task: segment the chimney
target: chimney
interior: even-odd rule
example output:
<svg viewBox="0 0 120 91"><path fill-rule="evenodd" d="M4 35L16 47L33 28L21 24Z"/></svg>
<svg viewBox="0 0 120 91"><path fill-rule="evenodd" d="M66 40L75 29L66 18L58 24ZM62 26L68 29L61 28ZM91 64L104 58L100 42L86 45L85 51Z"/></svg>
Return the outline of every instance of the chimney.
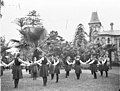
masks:
<svg viewBox="0 0 120 91"><path fill-rule="evenodd" d="M111 28L112 31L113 29L113 27L114 23L112 21L110 24Z"/></svg>

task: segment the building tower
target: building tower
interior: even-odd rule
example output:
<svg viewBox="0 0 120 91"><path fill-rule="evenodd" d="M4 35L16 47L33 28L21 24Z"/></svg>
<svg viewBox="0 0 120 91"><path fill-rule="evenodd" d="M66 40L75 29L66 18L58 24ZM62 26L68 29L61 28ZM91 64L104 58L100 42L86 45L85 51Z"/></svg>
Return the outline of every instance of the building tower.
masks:
<svg viewBox="0 0 120 91"><path fill-rule="evenodd" d="M95 40L96 40L98 35L97 35L99 31L100 33L101 26L101 22L99 20L97 12L92 12L92 14L90 22L88 23L90 31L89 30L90 41L95 42Z"/></svg>

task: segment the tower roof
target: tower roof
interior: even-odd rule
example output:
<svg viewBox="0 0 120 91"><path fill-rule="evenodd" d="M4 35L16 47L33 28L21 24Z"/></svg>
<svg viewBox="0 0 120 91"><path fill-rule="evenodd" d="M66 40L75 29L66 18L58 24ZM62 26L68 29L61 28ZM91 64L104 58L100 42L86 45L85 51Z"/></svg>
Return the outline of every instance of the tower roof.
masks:
<svg viewBox="0 0 120 91"><path fill-rule="evenodd" d="M91 20L90 20L89 24L93 24L100 23L101 24L100 20L99 20L97 12L92 12Z"/></svg>

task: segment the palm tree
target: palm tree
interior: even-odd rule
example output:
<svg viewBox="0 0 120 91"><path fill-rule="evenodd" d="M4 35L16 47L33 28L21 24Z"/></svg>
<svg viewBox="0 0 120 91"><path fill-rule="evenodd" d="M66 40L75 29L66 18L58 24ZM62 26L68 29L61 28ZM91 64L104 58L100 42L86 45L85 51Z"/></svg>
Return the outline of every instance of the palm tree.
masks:
<svg viewBox="0 0 120 91"><path fill-rule="evenodd" d="M8 47L6 48L6 52L9 53L13 54L19 52L20 52L22 58L25 60L28 58L31 59L29 56L31 54L30 49L30 45L29 45L26 43L20 40L12 39L8 42ZM9 45L9 43L10 43L10 44Z"/></svg>
<svg viewBox="0 0 120 91"><path fill-rule="evenodd" d="M22 35L24 40L34 49L36 49L34 51L36 51L38 47L40 49L41 49L40 46L41 48L43 43L44 45L44 41L47 40L47 36L46 38L47 33L46 29L43 27L27 27L23 28L23 29L19 31L21 35ZM38 60L38 56L39 54L36 53L34 52L33 56L34 56L34 55L37 57ZM38 55L36 55L34 54L36 54Z"/></svg>
<svg viewBox="0 0 120 91"><path fill-rule="evenodd" d="M47 36L46 38L47 33L46 29L42 26L41 27L41 23L40 20L42 19L40 19L38 14L37 14L35 10L32 11L28 13L30 14L26 15L29 17L17 18L16 21L17 21L16 24L21 27L21 31L20 29L19 31L22 36L23 37L21 37L23 41L26 41L24 42L28 44L33 47L31 48L36 50L35 51L33 55L34 57L34 54L37 54L35 53L37 48L41 49L40 46L41 47L43 43L44 45L45 40L47 40ZM24 25L31 25L26 27L23 28ZM38 54L37 55L38 57Z"/></svg>
<svg viewBox="0 0 120 91"><path fill-rule="evenodd" d="M20 32L20 34L22 34L25 40L26 41L31 43L35 46L33 47L38 47L39 45L38 44L44 40L47 34L47 32L45 28L41 27L26 27L18 32Z"/></svg>

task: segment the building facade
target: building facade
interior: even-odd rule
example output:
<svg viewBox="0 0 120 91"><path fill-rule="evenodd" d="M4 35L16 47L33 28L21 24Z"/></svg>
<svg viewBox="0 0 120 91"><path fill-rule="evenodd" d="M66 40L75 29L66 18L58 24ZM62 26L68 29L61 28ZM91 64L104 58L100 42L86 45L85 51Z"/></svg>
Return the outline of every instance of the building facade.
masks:
<svg viewBox="0 0 120 91"><path fill-rule="evenodd" d="M94 41L97 37L98 36L98 32L100 32L101 28L101 23L98 17L98 16L97 12L92 12L92 14L90 22L88 23L89 25L90 32L89 33L90 39L90 43L92 41L93 43Z"/></svg>
<svg viewBox="0 0 120 91"><path fill-rule="evenodd" d="M117 48L113 53L112 51L112 58L111 56L112 61L119 62L120 62L120 30L115 30L114 31L113 26L115 24L111 23L110 24L111 29L109 30L105 30L101 31L102 25L98 17L98 16L97 12L93 12L91 18L90 22L88 23L89 25L90 33L89 31L90 38L90 42L91 42L95 43L99 41L101 43L105 45L110 44L115 44Z"/></svg>
<svg viewBox="0 0 120 91"><path fill-rule="evenodd" d="M112 51L112 61L114 61L118 62L119 61L120 63L120 30L114 30L113 27L113 23L110 24L111 28L110 30L106 30L105 32L105 30L98 33L98 40L101 40L101 44L102 43L106 44L104 45L108 44L112 44L116 45L116 49L113 53Z"/></svg>

